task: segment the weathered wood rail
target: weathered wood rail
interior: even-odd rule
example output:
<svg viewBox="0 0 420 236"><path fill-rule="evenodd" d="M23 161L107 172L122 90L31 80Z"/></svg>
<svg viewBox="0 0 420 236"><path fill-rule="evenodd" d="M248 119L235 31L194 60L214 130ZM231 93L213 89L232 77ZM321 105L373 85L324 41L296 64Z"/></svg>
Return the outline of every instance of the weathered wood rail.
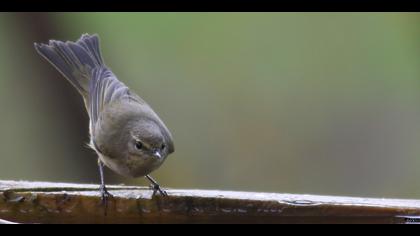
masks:
<svg viewBox="0 0 420 236"><path fill-rule="evenodd" d="M380 199L286 194L193 190L169 189L166 197L158 196L152 197L152 191L144 187L121 186L109 186L109 190L114 196L109 202L106 215L96 185L11 181L0 181L0 224L8 221L22 223L413 223L420 222L420 200Z"/></svg>

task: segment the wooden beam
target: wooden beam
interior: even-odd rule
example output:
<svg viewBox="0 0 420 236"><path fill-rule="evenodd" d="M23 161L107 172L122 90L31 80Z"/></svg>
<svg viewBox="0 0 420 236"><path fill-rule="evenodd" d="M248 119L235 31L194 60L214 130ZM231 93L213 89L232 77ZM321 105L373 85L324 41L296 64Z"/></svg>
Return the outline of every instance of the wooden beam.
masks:
<svg viewBox="0 0 420 236"><path fill-rule="evenodd" d="M97 185L13 181L0 181L0 218L4 220L21 223L413 223L420 222L420 200L383 199L306 195L223 191L211 190L191 190L169 189L167 197L158 196L152 197L152 192L148 188L128 186L109 186L109 190L115 196L110 200L105 216L105 208L101 203Z"/></svg>

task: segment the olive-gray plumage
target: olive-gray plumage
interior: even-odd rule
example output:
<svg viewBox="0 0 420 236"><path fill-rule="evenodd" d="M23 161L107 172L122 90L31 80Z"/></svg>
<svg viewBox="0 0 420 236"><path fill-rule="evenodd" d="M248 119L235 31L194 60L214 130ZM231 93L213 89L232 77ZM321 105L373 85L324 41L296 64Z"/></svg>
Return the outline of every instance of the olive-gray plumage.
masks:
<svg viewBox="0 0 420 236"><path fill-rule="evenodd" d="M34 44L39 54L49 61L57 70L63 74L82 96L90 119L90 146L97 152L100 161L112 170L124 176L133 177L147 176L151 182L155 182L147 175L159 167L174 150L174 146L171 133L162 121L149 105L121 82L117 78L104 63L100 52L98 35L83 34L77 42L50 40L48 44Z"/></svg>

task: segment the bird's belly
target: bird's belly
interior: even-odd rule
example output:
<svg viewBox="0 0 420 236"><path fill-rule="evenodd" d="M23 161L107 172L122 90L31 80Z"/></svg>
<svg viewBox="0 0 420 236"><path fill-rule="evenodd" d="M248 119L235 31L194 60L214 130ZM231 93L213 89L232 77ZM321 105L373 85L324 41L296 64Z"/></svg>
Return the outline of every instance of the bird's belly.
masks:
<svg viewBox="0 0 420 236"><path fill-rule="evenodd" d="M141 159L137 157L131 157L122 159L114 158L110 158L101 154L100 157L101 161L109 168L115 172L123 176L128 177L143 177L149 174L160 166L164 162L156 159Z"/></svg>

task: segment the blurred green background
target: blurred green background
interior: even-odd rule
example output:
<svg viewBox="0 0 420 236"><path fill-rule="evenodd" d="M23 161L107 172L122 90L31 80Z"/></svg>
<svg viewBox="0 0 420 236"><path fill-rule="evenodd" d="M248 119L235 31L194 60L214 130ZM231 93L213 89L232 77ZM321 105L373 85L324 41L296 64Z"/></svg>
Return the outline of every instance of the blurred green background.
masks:
<svg viewBox="0 0 420 236"><path fill-rule="evenodd" d="M171 130L175 140L176 152L153 175L165 187L304 193L383 197L420 198L420 14L376 13L86 13L0 13L0 179L32 180L99 183L95 154L85 146L88 141L88 118L81 99L71 85L51 66L35 53L33 42L45 42L49 39L76 40L83 33L98 33L101 38L101 46L106 63L120 79L152 105ZM143 179L125 179L107 171L107 182L144 185L148 183Z"/></svg>

